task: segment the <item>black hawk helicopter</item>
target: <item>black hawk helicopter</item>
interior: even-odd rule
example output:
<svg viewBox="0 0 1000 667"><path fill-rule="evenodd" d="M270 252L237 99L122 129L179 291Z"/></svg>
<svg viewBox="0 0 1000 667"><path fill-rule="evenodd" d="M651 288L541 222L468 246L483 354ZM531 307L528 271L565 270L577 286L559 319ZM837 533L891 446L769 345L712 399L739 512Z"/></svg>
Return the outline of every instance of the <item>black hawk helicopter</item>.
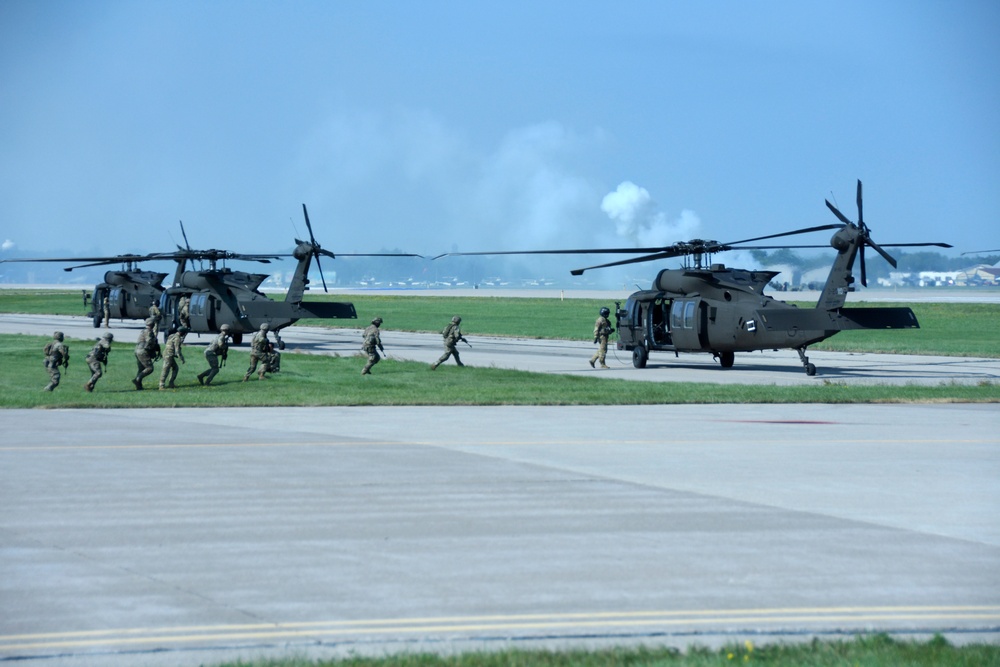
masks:
<svg viewBox="0 0 1000 667"><path fill-rule="evenodd" d="M91 262L64 269L68 271L79 268L127 261L130 270L106 273L104 282L95 288L92 313L95 328L100 326L105 298L111 305L111 316L129 319L147 319L151 304L156 303L161 311L160 328L166 334L171 327L180 325L179 304L182 297L189 297L190 329L192 333L216 333L227 324L234 344L241 344L244 334L253 334L266 322L280 349L285 348L278 332L303 318L334 319L352 319L358 317L354 305L348 302L307 302L302 299L309 286L308 274L314 258L319 269L324 291L328 291L320 260L321 254L335 259L334 253L321 247L315 239L305 203L302 207L310 241L295 240L296 246L290 254L248 254L219 250L192 250L181 223L186 248L179 246L176 252L110 257L27 260L8 260L21 261ZM289 257L294 258L297 262L289 288L283 300L274 300L260 291L259 286L270 274L235 271L217 263L231 260L267 263ZM140 271L134 267L139 262L173 260L177 265L172 282L167 288L161 285L168 274ZM409 253L347 253L340 256L373 257L420 257ZM208 262L209 269L188 270L189 262Z"/></svg>
<svg viewBox="0 0 1000 667"><path fill-rule="evenodd" d="M104 317L104 306L107 302L109 319L147 319L151 305L158 304L165 289L162 283L168 274L140 269L138 264L160 258L155 255L124 254L110 257L41 258L2 260L6 262L89 262L85 264L65 268L64 271L121 263L121 269L107 271L102 282L96 285L89 299L85 298L85 306L89 304L90 309L85 316L92 318L94 328L100 327Z"/></svg>
<svg viewBox="0 0 1000 667"><path fill-rule="evenodd" d="M867 286L864 250L869 246L895 268L896 260L871 239L870 231L863 219L861 180L857 185L858 222L851 221L828 201L826 205L843 224L831 224L725 243L699 239L658 248L633 248L453 254L528 254L645 253L639 257L573 270L571 275L581 275L587 270L680 257L685 258L684 268L660 270L650 289L631 293L623 307L618 302L615 314L619 350L632 351L633 366L644 369L652 351L712 354L724 369L733 367L736 352L787 349L797 350L807 375L815 375L816 369L805 354L808 346L846 330L920 328L911 308L845 308L848 293L855 291L854 264L859 259L861 284ZM711 254L737 249L818 248L827 246L808 245L784 246L748 246L743 244L831 229L837 229L829 244L838 252L816 307L803 309L764 294L764 289L779 272L737 269L710 263ZM913 247L922 246L953 247L945 243L898 243L885 247Z"/></svg>

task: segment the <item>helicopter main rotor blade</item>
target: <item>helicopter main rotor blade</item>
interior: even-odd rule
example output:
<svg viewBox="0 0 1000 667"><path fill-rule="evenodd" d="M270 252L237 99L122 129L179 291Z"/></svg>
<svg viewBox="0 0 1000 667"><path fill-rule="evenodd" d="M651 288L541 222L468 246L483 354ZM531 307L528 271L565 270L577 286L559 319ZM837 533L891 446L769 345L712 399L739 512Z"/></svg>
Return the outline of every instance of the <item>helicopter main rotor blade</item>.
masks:
<svg viewBox="0 0 1000 667"><path fill-rule="evenodd" d="M571 270L571 275L577 276L581 275L588 270L618 266L670 258L679 256L679 253L673 252L662 252L656 254L643 256L624 260Z"/></svg>
<svg viewBox="0 0 1000 667"><path fill-rule="evenodd" d="M723 244L732 246L740 244L769 239L827 230L840 229L841 225L832 224L828 224L786 232L736 241Z"/></svg>
<svg viewBox="0 0 1000 667"><path fill-rule="evenodd" d="M621 254L654 253L665 251L669 246L664 247L616 248L584 249L565 249L543 250L462 252L444 253L428 258L434 260L446 257L457 256L513 255L550 255L573 254Z"/></svg>
<svg viewBox="0 0 1000 667"><path fill-rule="evenodd" d="M892 256L881 247L869 238L866 238L866 242L861 248L863 253L864 245L868 245L878 252L893 268L897 268L897 262Z"/></svg>
<svg viewBox="0 0 1000 667"><path fill-rule="evenodd" d="M867 287L866 268L865 258L864 254L864 250L866 243L860 243L859 252L859 259L860 263L861 279L862 286Z"/></svg>

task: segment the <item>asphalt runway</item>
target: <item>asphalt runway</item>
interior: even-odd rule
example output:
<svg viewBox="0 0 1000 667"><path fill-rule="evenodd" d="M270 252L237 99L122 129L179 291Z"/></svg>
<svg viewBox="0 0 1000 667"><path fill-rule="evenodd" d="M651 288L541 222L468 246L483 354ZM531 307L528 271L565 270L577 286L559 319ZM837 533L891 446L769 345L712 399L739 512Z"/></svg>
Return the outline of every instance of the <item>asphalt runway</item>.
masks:
<svg viewBox="0 0 1000 667"><path fill-rule="evenodd" d="M998 408L991 405L749 406L224 409L0 410L0 503L0 658L32 665L192 665L267 656L323 657L361 653L644 644L680 646L796 640L884 631L908 638L941 631L953 642L1000 641L1000 452Z"/></svg>
<svg viewBox="0 0 1000 667"><path fill-rule="evenodd" d="M466 365L527 370L535 372L640 381L801 386L830 382L852 385L923 385L1000 383L1000 359L808 351L809 360L817 366L817 375L807 376L795 350L737 353L734 368L724 369L708 354L681 354L654 353L645 369L633 368L630 352L618 351L610 345L607 360L610 370L592 369L587 362L597 348L590 342L477 336L474 331L464 331L472 346L458 345ZM0 333L23 333L49 336L58 329L75 341L78 360L103 330L94 328L88 317L0 314ZM287 352L348 356L360 353L361 329L334 329L293 325L282 332ZM390 358L433 363L444 351L439 333L410 333L395 331L388 324L383 327L382 341ZM134 342L142 326L141 321L116 321L111 328L116 341ZM207 335L189 335L185 345L207 345L212 338ZM246 340L241 349L249 349Z"/></svg>

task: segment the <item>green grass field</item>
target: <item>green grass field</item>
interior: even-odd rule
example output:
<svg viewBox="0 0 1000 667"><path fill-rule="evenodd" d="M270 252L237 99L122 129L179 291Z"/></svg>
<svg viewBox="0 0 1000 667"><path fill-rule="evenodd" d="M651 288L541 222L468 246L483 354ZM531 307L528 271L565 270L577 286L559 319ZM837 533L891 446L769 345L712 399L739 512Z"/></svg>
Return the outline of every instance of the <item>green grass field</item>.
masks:
<svg viewBox="0 0 1000 667"><path fill-rule="evenodd" d="M695 647L682 651L666 648L611 648L594 650L542 651L507 650L495 652L464 653L457 655L403 654L385 658L354 657L335 660L312 661L295 659L224 663L219 667L406 667L704 667L746 665L766 665L772 667L864 667L884 666L931 667L979 667L1000 665L1000 646L979 644L957 647L938 636L926 641L900 641L881 634L853 639L760 645L748 641L715 649Z"/></svg>
<svg viewBox="0 0 1000 667"><path fill-rule="evenodd" d="M136 367L130 343L115 344L107 372L92 394L82 388L90 373L83 361L93 341L69 341L72 362L56 392L40 392L48 380L39 352L48 339L29 336L0 336L0 351L5 361L5 372L0 378L0 408L58 407L305 406L394 405L623 405L695 403L751 403L1000 402L1000 385L988 382L979 386L849 386L828 382L802 387L676 383L652 383L537 374L491 368L464 368L444 366L432 375L425 364L384 359L373 376L359 377L363 358L283 354L282 372L265 381L239 382L249 362L246 347L234 348L227 366L210 389L199 386L194 376L206 367L199 348L192 348L188 365L182 366L177 390L156 391L160 368L145 381L152 391L136 392L130 383ZM411 331L437 331L455 314L461 314L466 335L484 334L528 337L589 338L595 313L603 302L571 299L375 296L351 297L359 313L359 320L302 321L307 324L358 327L377 315L385 318L384 328ZM844 332L815 348L873 352L896 352L994 357L1000 353L1000 305L917 304L913 306L924 326L921 330ZM0 312L80 314L83 310L81 297L68 293L0 292Z"/></svg>

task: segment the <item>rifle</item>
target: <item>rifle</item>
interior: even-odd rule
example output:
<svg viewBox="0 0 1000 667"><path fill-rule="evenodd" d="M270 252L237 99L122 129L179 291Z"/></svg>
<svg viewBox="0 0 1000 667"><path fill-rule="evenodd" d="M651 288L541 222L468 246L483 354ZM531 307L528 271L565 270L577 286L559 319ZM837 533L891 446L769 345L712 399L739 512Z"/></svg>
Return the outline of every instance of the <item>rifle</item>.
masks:
<svg viewBox="0 0 1000 667"><path fill-rule="evenodd" d="M470 348L472 347L468 340L464 338L464 336L460 338L461 341L466 343Z"/></svg>

